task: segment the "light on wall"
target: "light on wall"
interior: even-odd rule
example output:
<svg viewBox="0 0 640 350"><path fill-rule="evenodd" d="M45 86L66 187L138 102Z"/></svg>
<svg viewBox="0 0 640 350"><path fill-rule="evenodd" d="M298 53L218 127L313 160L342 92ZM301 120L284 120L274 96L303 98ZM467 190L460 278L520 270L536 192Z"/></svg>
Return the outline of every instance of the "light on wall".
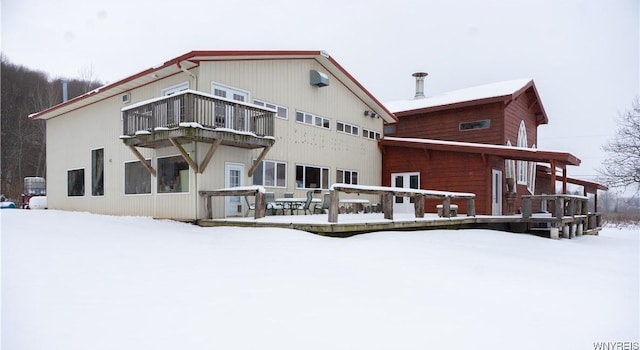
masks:
<svg viewBox="0 0 640 350"><path fill-rule="evenodd" d="M365 116L368 116L372 118L380 118L380 115L370 110L366 110L364 113Z"/></svg>

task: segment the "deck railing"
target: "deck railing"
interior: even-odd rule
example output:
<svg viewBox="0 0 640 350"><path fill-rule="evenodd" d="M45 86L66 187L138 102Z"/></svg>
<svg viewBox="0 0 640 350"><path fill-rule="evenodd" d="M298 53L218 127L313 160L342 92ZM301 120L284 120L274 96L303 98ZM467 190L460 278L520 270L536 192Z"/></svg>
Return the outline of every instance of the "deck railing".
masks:
<svg viewBox="0 0 640 350"><path fill-rule="evenodd" d="M187 90L173 95L145 101L122 109L123 129L123 135L133 136L139 133L152 133L156 131L178 128L182 126L200 126L213 129L227 129L241 132L252 133L258 136L274 136L274 111L242 102L221 98L191 90Z"/></svg>

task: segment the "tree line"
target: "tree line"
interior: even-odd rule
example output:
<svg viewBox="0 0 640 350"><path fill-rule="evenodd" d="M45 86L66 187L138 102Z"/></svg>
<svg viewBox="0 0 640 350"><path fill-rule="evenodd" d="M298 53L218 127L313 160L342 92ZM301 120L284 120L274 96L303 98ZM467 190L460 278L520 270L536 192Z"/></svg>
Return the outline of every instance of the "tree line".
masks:
<svg viewBox="0 0 640 350"><path fill-rule="evenodd" d="M44 72L35 70L10 62L3 54L0 58L1 64L0 107L0 194L15 201L19 199L23 189L23 178L31 176L46 177L46 124L44 120L34 120L27 118L30 114L41 111L57 104L63 102L63 82L66 82L68 99L79 96L102 85L102 83L92 80L89 71L84 71L84 77L77 79L51 78Z"/></svg>

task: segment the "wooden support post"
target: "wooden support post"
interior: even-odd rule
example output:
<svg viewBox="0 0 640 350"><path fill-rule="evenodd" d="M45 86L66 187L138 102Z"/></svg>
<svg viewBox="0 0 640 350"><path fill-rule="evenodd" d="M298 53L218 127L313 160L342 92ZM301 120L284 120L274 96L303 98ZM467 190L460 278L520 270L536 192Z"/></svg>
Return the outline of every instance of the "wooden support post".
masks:
<svg viewBox="0 0 640 350"><path fill-rule="evenodd" d="M568 198L567 211L566 215L571 216L575 215L576 211L575 212L576 200L575 198Z"/></svg>
<svg viewBox="0 0 640 350"><path fill-rule="evenodd" d="M254 219L264 218L265 216L266 209L265 200L265 193L258 191L257 190L255 197L255 202Z"/></svg>
<svg viewBox="0 0 640 350"><path fill-rule="evenodd" d="M556 194L556 183L557 179L556 177L557 173L556 164L554 160L551 160L550 163L551 168L550 172L551 178L551 183L550 194Z"/></svg>
<svg viewBox="0 0 640 350"><path fill-rule="evenodd" d="M567 194L567 182L568 184L567 177L567 167L565 164L562 170L563 189L562 193L565 194Z"/></svg>
<svg viewBox="0 0 640 350"><path fill-rule="evenodd" d="M418 194L414 197L414 201L415 217L418 218L423 218L424 216L424 195L420 194Z"/></svg>
<svg viewBox="0 0 640 350"><path fill-rule="evenodd" d="M382 205L385 219L393 220L393 198L394 198L393 194L389 192L385 192L382 196Z"/></svg>
<svg viewBox="0 0 640 350"><path fill-rule="evenodd" d="M328 217L328 221L331 223L337 223L338 221L339 203L339 195L337 190L330 190L330 195L329 193L330 201Z"/></svg>
<svg viewBox="0 0 640 350"><path fill-rule="evenodd" d="M522 217L525 218L530 218L532 214L531 198L529 197L523 197L522 200L523 200L522 213Z"/></svg>
<svg viewBox="0 0 640 350"><path fill-rule="evenodd" d="M565 225L562 225L562 237L565 238L570 238L569 227L567 224L563 224Z"/></svg>
<svg viewBox="0 0 640 350"><path fill-rule="evenodd" d="M550 229L550 238L555 239L559 239L559 228L555 226Z"/></svg>
<svg viewBox="0 0 640 350"><path fill-rule="evenodd" d="M564 215L564 198L559 197L561 198L555 198L555 217L559 219L561 219Z"/></svg>
<svg viewBox="0 0 640 350"><path fill-rule="evenodd" d="M449 218L450 216L451 218L451 210L450 205L451 199L449 196L445 196L443 200L443 217Z"/></svg>
<svg viewBox="0 0 640 350"><path fill-rule="evenodd" d="M134 146L130 145L128 145L128 147L131 151L141 163L149 172L153 177L157 177L157 173L155 169L150 165L142 155Z"/></svg>
<svg viewBox="0 0 640 350"><path fill-rule="evenodd" d="M170 142L177 148L179 152L185 160L192 168L196 173L199 172L199 168L195 161L191 158L184 148L173 138L169 138Z"/></svg>
<svg viewBox="0 0 640 350"><path fill-rule="evenodd" d="M473 198L471 198L467 200L467 216L476 216L475 207L475 199Z"/></svg>
<svg viewBox="0 0 640 350"><path fill-rule="evenodd" d="M272 147L272 145L269 146L264 148L261 153L258 157L253 165L249 170L248 175L251 178Z"/></svg>
<svg viewBox="0 0 640 350"><path fill-rule="evenodd" d="M205 202L205 209L207 214L207 218L210 219L214 218L213 217L212 208L212 196L210 195L205 194L203 195Z"/></svg>
<svg viewBox="0 0 640 350"><path fill-rule="evenodd" d="M216 139L214 143L211 146L205 157L202 162L202 163L199 167L198 171L199 173L203 173L222 141L222 139Z"/></svg>

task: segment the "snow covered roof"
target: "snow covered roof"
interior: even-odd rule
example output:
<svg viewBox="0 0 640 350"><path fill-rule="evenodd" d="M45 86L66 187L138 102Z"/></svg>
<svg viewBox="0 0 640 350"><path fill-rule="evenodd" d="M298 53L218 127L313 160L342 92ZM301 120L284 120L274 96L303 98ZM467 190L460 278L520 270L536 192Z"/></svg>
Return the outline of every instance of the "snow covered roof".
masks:
<svg viewBox="0 0 640 350"><path fill-rule="evenodd" d="M543 122L547 121L546 114L543 109L534 83L532 79L516 79L456 90L435 95L424 98L386 102L385 105L389 110L397 115L408 114L407 112L438 110L448 108L459 107L467 105L486 103L513 99L530 88L533 91L540 107L540 112L543 116Z"/></svg>
<svg viewBox="0 0 640 350"><path fill-rule="evenodd" d="M438 150L442 151L461 152L495 155L507 159L541 162L558 161L564 164L577 166L581 163L580 159L570 153L557 151L530 148L526 148L489 144L436 140L431 139L409 138L402 138L385 136L379 143L383 146L394 146L418 148Z"/></svg>

